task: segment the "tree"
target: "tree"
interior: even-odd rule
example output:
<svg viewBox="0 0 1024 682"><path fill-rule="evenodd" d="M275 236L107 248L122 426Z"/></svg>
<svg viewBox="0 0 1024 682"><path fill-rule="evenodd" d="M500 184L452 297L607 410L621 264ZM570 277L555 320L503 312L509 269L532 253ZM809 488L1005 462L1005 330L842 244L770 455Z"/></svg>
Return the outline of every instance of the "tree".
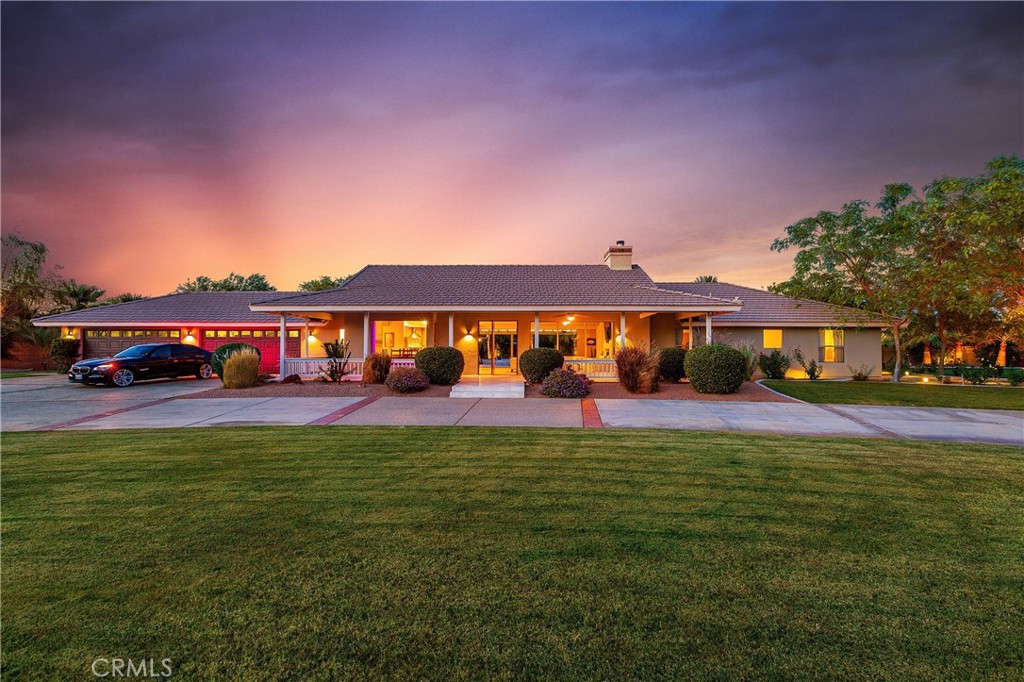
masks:
<svg viewBox="0 0 1024 682"><path fill-rule="evenodd" d="M842 299L854 292L864 297L867 308L883 319L891 331L896 349L896 361L893 372L893 381L899 381L901 369L900 356L900 328L908 322L924 297L924 275L916 251L912 226L898 214L909 194L901 186L887 186L877 206L880 214L869 214L867 202L859 200L845 204L838 213L824 211L786 227L787 237L774 240L771 249L779 252L792 248L798 248L794 261L794 275L787 285L792 288L821 291ZM829 301L840 305L846 301L834 299Z"/></svg>
<svg viewBox="0 0 1024 682"><path fill-rule="evenodd" d="M146 296L139 294L130 292L127 292L106 298L98 302L96 305L110 305L135 301L147 298Z"/></svg>
<svg viewBox="0 0 1024 682"><path fill-rule="evenodd" d="M319 278L300 283L298 287L300 291L312 292L333 289L342 286L348 278L348 276L338 277L332 277L328 275L324 275Z"/></svg>
<svg viewBox="0 0 1024 682"><path fill-rule="evenodd" d="M48 251L44 244L26 240L16 233L11 233L0 239L2 250L2 264L0 268L0 357L9 357L12 343L32 330L31 319L48 310L52 305L52 291L59 279L56 273L57 268L47 270L45 266Z"/></svg>
<svg viewBox="0 0 1024 682"><path fill-rule="evenodd" d="M694 283L718 283L718 278L714 275L700 275L694 279Z"/></svg>
<svg viewBox="0 0 1024 682"><path fill-rule="evenodd" d="M218 281L204 275L197 276L195 280L189 279L184 283L177 286L175 293L203 291L276 291L275 287L270 284L264 275L257 273L245 276L231 272L228 276Z"/></svg>
<svg viewBox="0 0 1024 682"><path fill-rule="evenodd" d="M59 281L53 291L53 296L57 309L63 311L74 311L97 305L106 291L93 285L80 284L73 279Z"/></svg>

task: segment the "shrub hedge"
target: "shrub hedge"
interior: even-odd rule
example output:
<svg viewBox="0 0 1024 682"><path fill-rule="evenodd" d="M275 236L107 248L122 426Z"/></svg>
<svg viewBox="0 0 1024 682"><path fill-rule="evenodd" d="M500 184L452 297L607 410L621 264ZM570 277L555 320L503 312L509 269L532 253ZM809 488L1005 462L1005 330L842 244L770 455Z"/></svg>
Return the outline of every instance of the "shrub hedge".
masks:
<svg viewBox="0 0 1024 682"><path fill-rule="evenodd" d="M227 358L235 352L248 349L254 352L259 360L261 352L255 347L249 344L243 343L230 343L219 347L212 353L211 364L215 373L223 379L224 363Z"/></svg>
<svg viewBox="0 0 1024 682"><path fill-rule="evenodd" d="M686 376L685 371L685 362L686 350L680 347L668 347L663 349L659 353L659 373L660 379L669 383L676 383Z"/></svg>
<svg viewBox="0 0 1024 682"><path fill-rule="evenodd" d="M259 382L260 378L259 372L260 354L255 350L242 349L232 353L224 360L222 381L225 388L234 389L255 387Z"/></svg>
<svg viewBox="0 0 1024 682"><path fill-rule="evenodd" d="M428 376L422 371L418 369L410 367L396 367L392 369L383 383L390 389L400 393L408 393L421 391L426 389L430 383Z"/></svg>
<svg viewBox="0 0 1024 682"><path fill-rule="evenodd" d="M552 348L533 348L521 353L519 360L519 369L526 382L532 384L541 383L552 371L562 368L564 364L564 355L559 351Z"/></svg>
<svg viewBox="0 0 1024 682"><path fill-rule="evenodd" d="M691 385L698 393L712 393L725 394L737 392L743 383L746 371L746 360L739 350L723 344L709 344L692 349L687 354L685 360L685 371Z"/></svg>
<svg viewBox="0 0 1024 682"><path fill-rule="evenodd" d="M540 393L553 398L582 398L588 394L590 382L586 374L577 374L572 368L554 370L544 379Z"/></svg>
<svg viewBox="0 0 1024 682"><path fill-rule="evenodd" d="M421 349L414 358L415 367L426 374L431 383L439 385L452 385L458 381L465 367L465 358L458 349L448 346L439 346Z"/></svg>

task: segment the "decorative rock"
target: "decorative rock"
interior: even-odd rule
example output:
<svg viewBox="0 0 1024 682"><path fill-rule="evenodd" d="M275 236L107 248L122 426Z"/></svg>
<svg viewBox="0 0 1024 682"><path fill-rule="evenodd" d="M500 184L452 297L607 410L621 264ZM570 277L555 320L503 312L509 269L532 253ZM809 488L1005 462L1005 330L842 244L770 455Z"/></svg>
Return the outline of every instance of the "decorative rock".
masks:
<svg viewBox="0 0 1024 682"><path fill-rule="evenodd" d="M300 375L296 374L292 374L287 376L282 379L281 384L297 384L302 383L302 379Z"/></svg>

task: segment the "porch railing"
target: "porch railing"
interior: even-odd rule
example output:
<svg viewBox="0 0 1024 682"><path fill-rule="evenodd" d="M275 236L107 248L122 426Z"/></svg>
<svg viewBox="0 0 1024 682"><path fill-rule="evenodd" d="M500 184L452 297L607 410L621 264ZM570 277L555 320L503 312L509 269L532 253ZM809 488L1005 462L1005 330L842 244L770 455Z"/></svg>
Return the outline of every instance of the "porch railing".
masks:
<svg viewBox="0 0 1024 682"><path fill-rule="evenodd" d="M285 358L285 375L297 374L301 376L317 376L320 369L326 369L329 358ZM347 368L346 378L358 378L362 377L364 358L350 358ZM415 367L413 359L392 359L391 367Z"/></svg>
<svg viewBox="0 0 1024 682"><path fill-rule="evenodd" d="M570 359L565 359L565 367L570 368L579 373L583 373L592 379L613 379L617 378L617 370L615 360L606 358L598 359Z"/></svg>

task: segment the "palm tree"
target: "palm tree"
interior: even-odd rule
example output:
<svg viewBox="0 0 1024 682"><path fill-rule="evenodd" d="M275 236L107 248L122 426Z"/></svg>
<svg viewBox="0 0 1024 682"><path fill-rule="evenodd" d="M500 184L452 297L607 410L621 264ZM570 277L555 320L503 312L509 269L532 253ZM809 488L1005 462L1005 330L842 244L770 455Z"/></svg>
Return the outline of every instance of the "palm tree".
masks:
<svg viewBox="0 0 1024 682"><path fill-rule="evenodd" d="M54 290L53 295L59 307L66 311L80 310L96 304L104 296L105 290L92 285L80 284L73 279L61 281Z"/></svg>
<svg viewBox="0 0 1024 682"><path fill-rule="evenodd" d="M718 278L714 275L700 275L694 279L694 283L718 283Z"/></svg>
<svg viewBox="0 0 1024 682"><path fill-rule="evenodd" d="M116 304L141 300L147 298L146 296L130 292L125 292L102 300L96 303L97 306Z"/></svg>

